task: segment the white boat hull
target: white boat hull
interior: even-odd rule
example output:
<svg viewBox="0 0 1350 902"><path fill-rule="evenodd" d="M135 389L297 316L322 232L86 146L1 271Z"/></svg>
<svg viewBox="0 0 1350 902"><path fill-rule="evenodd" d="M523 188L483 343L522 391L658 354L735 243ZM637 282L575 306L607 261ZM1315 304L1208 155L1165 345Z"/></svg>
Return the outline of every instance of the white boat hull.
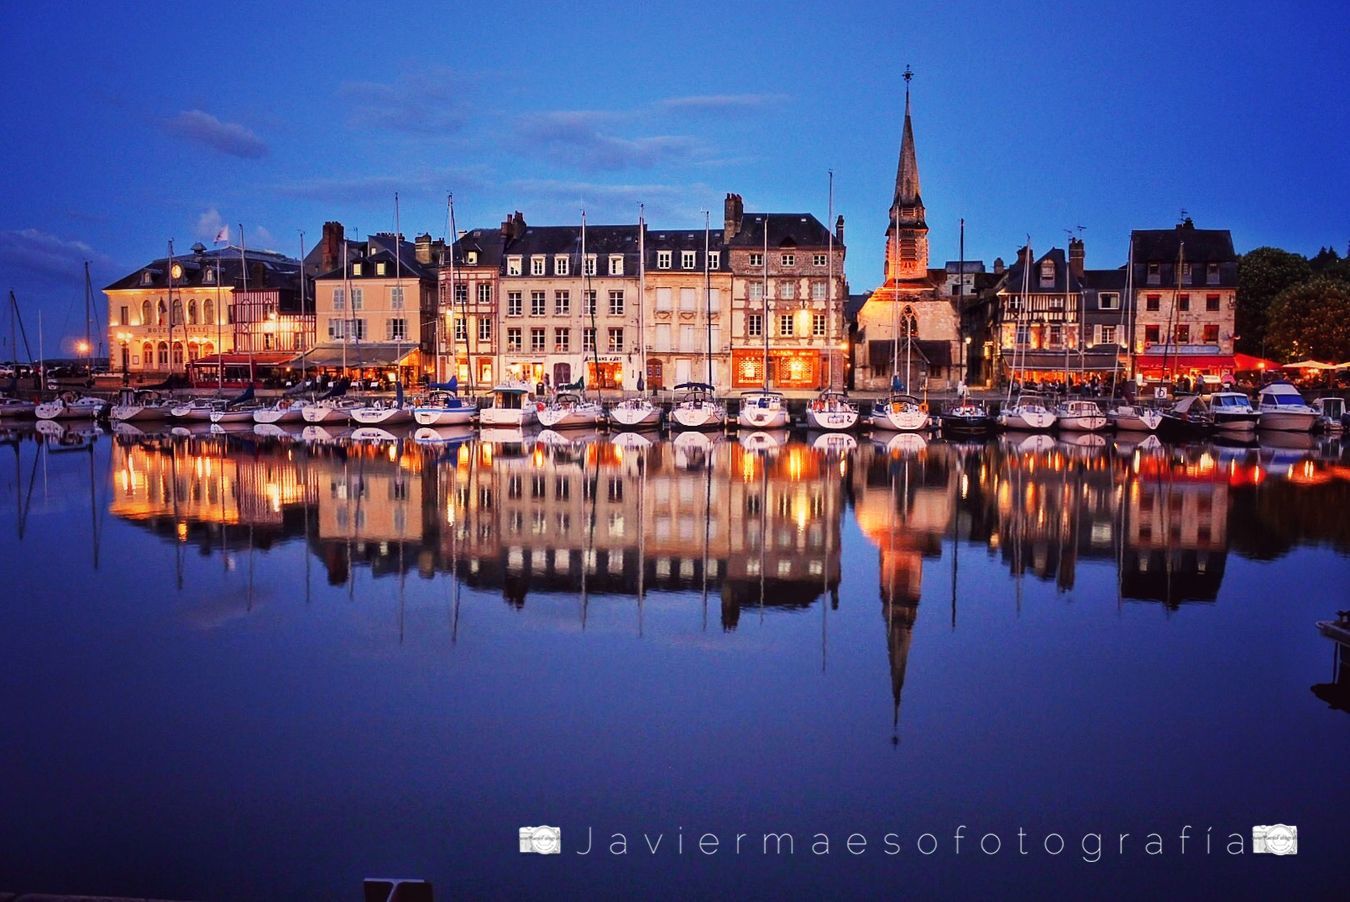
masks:
<svg viewBox="0 0 1350 902"><path fill-rule="evenodd" d="M537 413L539 423L542 427L553 430L568 429L594 428L603 422L604 414L599 404L590 403L568 408L560 408L546 407Z"/></svg>
<svg viewBox="0 0 1350 902"><path fill-rule="evenodd" d="M1312 432L1318 416L1310 410L1308 412L1280 411L1261 411L1259 415L1259 429L1264 430L1295 432Z"/></svg>
<svg viewBox="0 0 1350 902"><path fill-rule="evenodd" d="M43 420L58 420L95 419L106 405L101 399L81 399L73 403L67 403L60 401L54 401L36 405L33 412L37 418Z"/></svg>
<svg viewBox="0 0 1350 902"><path fill-rule="evenodd" d="M684 430L720 429L725 423L725 412L721 405L711 402L703 403L684 406L677 405L671 412L671 418L677 428Z"/></svg>
<svg viewBox="0 0 1350 902"><path fill-rule="evenodd" d="M856 428L860 414L856 409L836 410L817 410L809 407L806 414L808 428L826 431L846 431Z"/></svg>
<svg viewBox="0 0 1350 902"><path fill-rule="evenodd" d="M923 411L907 410L896 411L890 409L879 412L874 410L869 420L873 427L889 431L910 432L920 432L930 430L932 423L931 418L928 413Z"/></svg>
<svg viewBox="0 0 1350 902"><path fill-rule="evenodd" d="M1106 416L1102 414L1059 414L1057 421L1061 430L1073 432L1096 432L1105 429L1108 423Z"/></svg>
<svg viewBox="0 0 1350 902"><path fill-rule="evenodd" d="M253 411L253 421L258 424L287 424L303 422L304 405L293 405L286 408L267 407Z"/></svg>
<svg viewBox="0 0 1350 902"><path fill-rule="evenodd" d="M534 425L537 421L537 410L533 405L520 408L500 408L490 407L480 410L479 421L482 426L507 427L521 428L525 426Z"/></svg>
<svg viewBox="0 0 1350 902"><path fill-rule="evenodd" d="M637 404L622 404L612 407L609 412L609 417L612 424L617 427L627 429L656 428L660 426L662 415L662 409L653 405L644 402Z"/></svg>
<svg viewBox="0 0 1350 902"><path fill-rule="evenodd" d="M1148 410L1127 413L1113 412L1107 417L1117 430L1152 433L1156 431L1162 419L1162 415L1158 411Z"/></svg>
<svg viewBox="0 0 1350 902"><path fill-rule="evenodd" d="M401 407L378 408L364 407L351 410L350 415L352 421L360 426L391 426L408 424L414 422L411 408Z"/></svg>
<svg viewBox="0 0 1350 902"><path fill-rule="evenodd" d="M213 411L210 415L210 423L218 425L226 425L244 423L252 423L254 410L249 409L233 410Z"/></svg>
<svg viewBox="0 0 1350 902"><path fill-rule="evenodd" d="M350 408L319 403L307 406L302 410L302 418L306 423L334 425L347 423L350 418Z"/></svg>
<svg viewBox="0 0 1350 902"><path fill-rule="evenodd" d="M459 426L469 424L473 421L477 412L476 408L467 405L460 408L432 407L419 407L413 409L413 418L419 426L430 427Z"/></svg>
<svg viewBox="0 0 1350 902"><path fill-rule="evenodd" d="M115 405L110 412L110 418L115 421L124 422L136 422L162 420L168 418L170 414L169 408L158 406L134 405Z"/></svg>
<svg viewBox="0 0 1350 902"><path fill-rule="evenodd" d="M743 406L737 416L738 427L761 431L785 429L789 424L789 418L788 411L784 408L771 408L748 407Z"/></svg>
<svg viewBox="0 0 1350 902"><path fill-rule="evenodd" d="M1030 411L1014 408L1000 413L998 417L998 423L1002 428L1015 431L1026 431L1033 432L1050 430L1055 424L1057 419L1054 413L1046 411Z"/></svg>

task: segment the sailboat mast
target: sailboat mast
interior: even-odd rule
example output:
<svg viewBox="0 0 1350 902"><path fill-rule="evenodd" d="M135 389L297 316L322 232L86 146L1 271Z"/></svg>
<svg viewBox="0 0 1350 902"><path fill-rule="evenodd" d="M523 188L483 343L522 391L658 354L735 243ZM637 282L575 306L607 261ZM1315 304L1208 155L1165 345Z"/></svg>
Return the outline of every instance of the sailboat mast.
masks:
<svg viewBox="0 0 1350 902"><path fill-rule="evenodd" d="M826 353L827 371L826 388L833 390L833 366L834 358L833 335L834 314L833 309L834 290L833 267L834 218L833 209L833 172L831 168L828 172L827 229L827 269L826 314L827 333L826 338Z"/></svg>
<svg viewBox="0 0 1350 902"><path fill-rule="evenodd" d="M343 344L342 348L343 354L342 361L344 379L347 375L348 369L347 349L348 345L348 332L354 320L348 317L347 314L351 308L350 271L348 257L348 245L344 235L343 242L343 267L344 273L343 278L344 284L343 323L342 334Z"/></svg>
<svg viewBox="0 0 1350 902"><path fill-rule="evenodd" d="M1068 338L1068 320L1070 293L1069 268L1069 255L1066 250L1064 273L1065 285L1064 319L1061 336L1064 346L1064 389L1066 396L1070 385L1069 364L1070 352ZM1072 233L1068 233L1070 245L1072 240Z"/></svg>
<svg viewBox="0 0 1350 902"><path fill-rule="evenodd" d="M217 248L215 252L216 284L216 304L213 312L216 319L217 333L216 351L217 355L218 385L218 397L223 391L223 367L224 369L222 327L223 317L221 286L221 250Z"/></svg>
<svg viewBox="0 0 1350 902"><path fill-rule="evenodd" d="M892 240L893 254L888 274L892 292L892 312L893 316L892 329L893 336L892 371L892 383L898 373L899 345L899 307L900 299L898 289L898 280L895 276L895 268L897 264L899 255L898 224L898 207L893 207L892 214Z"/></svg>
<svg viewBox="0 0 1350 902"><path fill-rule="evenodd" d="M586 254L586 214L584 208L581 212L581 266L583 274L583 302L587 305L591 322L592 342L592 354L594 370L593 381L599 394L601 377L599 368L598 349L599 340L596 309L598 305L592 295L590 278L591 274L588 258ZM584 381L582 394L584 398Z"/></svg>
<svg viewBox="0 0 1350 902"><path fill-rule="evenodd" d="M239 222L242 293L246 296L248 292L247 275L247 264L245 246L245 234L243 225ZM253 337L250 326L249 343L249 382L251 386L255 379L254 348ZM170 318L172 323L172 305L171 303Z"/></svg>
<svg viewBox="0 0 1350 902"><path fill-rule="evenodd" d="M704 262L705 302L704 306L706 337L706 345L707 383L711 386L713 382L711 310L711 290L709 261L710 245L710 211L705 210L705 243Z"/></svg>
<svg viewBox="0 0 1350 902"><path fill-rule="evenodd" d="M764 343L763 360L763 387L766 392L769 387L768 363L769 355L769 333L770 329L768 269L768 242L769 220L767 212L763 218L764 239L763 244L763 302L764 308L763 339Z"/></svg>
<svg viewBox="0 0 1350 902"><path fill-rule="evenodd" d="M168 341L170 354L169 361L169 372L173 372L172 360L174 313L174 299L173 295L174 283L174 257L173 238L168 240L168 292L167 305L168 327Z"/></svg>
<svg viewBox="0 0 1350 902"><path fill-rule="evenodd" d="M466 280L464 299L461 306L461 318L464 325L465 345L465 360L471 394L476 394L476 388L470 341L470 325L468 311L468 284ZM457 289L454 244L457 239L457 233L453 202L453 194L448 194L448 211L450 231L449 244L450 268L452 292L451 305L453 310L454 294Z"/></svg>
<svg viewBox="0 0 1350 902"><path fill-rule="evenodd" d="M639 314L639 338L641 370L639 374L639 380L645 388L647 377L647 345L644 334L646 325L645 311L645 207L640 202L639 209L638 232L639 264L639 296L638 300Z"/></svg>
<svg viewBox="0 0 1350 902"><path fill-rule="evenodd" d="M88 362L90 372L92 375L94 350L92 340L92 303L90 289L89 262L84 260L85 288L85 316L86 322L85 345L86 353L90 358Z"/></svg>

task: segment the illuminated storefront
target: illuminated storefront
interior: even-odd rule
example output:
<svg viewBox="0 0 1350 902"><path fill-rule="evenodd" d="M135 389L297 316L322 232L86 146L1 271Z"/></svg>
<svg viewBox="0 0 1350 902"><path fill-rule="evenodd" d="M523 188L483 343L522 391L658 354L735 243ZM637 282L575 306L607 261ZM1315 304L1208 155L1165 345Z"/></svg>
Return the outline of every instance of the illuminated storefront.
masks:
<svg viewBox="0 0 1350 902"><path fill-rule="evenodd" d="M820 351L803 349L771 350L768 354L768 385L773 388L784 389L816 389L821 388L824 368L823 356ZM733 387L745 389L760 387L765 384L764 371L765 356L763 351L735 350L733 354Z"/></svg>

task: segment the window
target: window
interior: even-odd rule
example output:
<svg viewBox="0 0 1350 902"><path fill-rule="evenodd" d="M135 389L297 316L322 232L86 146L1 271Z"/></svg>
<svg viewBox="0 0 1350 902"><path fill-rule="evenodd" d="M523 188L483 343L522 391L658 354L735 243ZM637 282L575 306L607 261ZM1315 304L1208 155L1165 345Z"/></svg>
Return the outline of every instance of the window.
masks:
<svg viewBox="0 0 1350 902"><path fill-rule="evenodd" d="M363 268L363 264L360 262L356 262L351 265L352 274L358 276L362 275Z"/></svg>
<svg viewBox="0 0 1350 902"><path fill-rule="evenodd" d="M467 342L467 323L465 319L461 318L455 318L453 322L453 331L454 341L459 342Z"/></svg>
<svg viewBox="0 0 1350 902"><path fill-rule="evenodd" d="M754 267L763 267L765 263L764 256L762 253L756 252L749 253L749 266Z"/></svg>
<svg viewBox="0 0 1350 902"><path fill-rule="evenodd" d="M825 314L813 314L812 319L812 335L816 337L825 336L827 324Z"/></svg>
<svg viewBox="0 0 1350 902"><path fill-rule="evenodd" d="M555 308L555 315L570 315L570 290L555 290L554 294Z"/></svg>
<svg viewBox="0 0 1350 902"><path fill-rule="evenodd" d="M333 308L336 310L343 310L345 307L345 289L339 287L334 289L333 294Z"/></svg>
<svg viewBox="0 0 1350 902"><path fill-rule="evenodd" d="M546 291L531 291L531 316L542 316L546 315Z"/></svg>
<svg viewBox="0 0 1350 902"><path fill-rule="evenodd" d="M622 328L610 328L608 331L608 353L622 353L624 350L624 333L626 331Z"/></svg>
<svg viewBox="0 0 1350 902"><path fill-rule="evenodd" d="M327 322L327 332L329 340L340 340L344 338L346 333L346 320L339 318L330 318Z"/></svg>
<svg viewBox="0 0 1350 902"><path fill-rule="evenodd" d="M707 306L711 315L716 315L720 309L720 289L709 287L707 297Z"/></svg>
<svg viewBox="0 0 1350 902"><path fill-rule="evenodd" d="M672 264L672 252L668 250L662 250L657 252L656 259L656 264L658 269L670 269Z"/></svg>
<svg viewBox="0 0 1350 902"><path fill-rule="evenodd" d="M709 251L707 255L707 265L710 270L715 270L720 268L720 251Z"/></svg>
<svg viewBox="0 0 1350 902"><path fill-rule="evenodd" d="M672 289L667 287L656 288L656 311L661 312L669 312L672 308Z"/></svg>
<svg viewBox="0 0 1350 902"><path fill-rule="evenodd" d="M1097 344L1117 344L1117 326L1112 325L1098 326L1099 334Z"/></svg>
<svg viewBox="0 0 1350 902"><path fill-rule="evenodd" d="M1160 272L1160 263L1147 263L1147 284L1154 285L1160 284L1161 277Z"/></svg>
<svg viewBox="0 0 1350 902"><path fill-rule="evenodd" d="M1203 342L1207 344L1217 344L1219 341L1219 328L1218 324L1207 324L1203 326Z"/></svg>
<svg viewBox="0 0 1350 902"><path fill-rule="evenodd" d="M1120 298L1118 293L1110 292L1103 292L1098 294L1098 308L1101 310L1118 310L1120 307Z"/></svg>
<svg viewBox="0 0 1350 902"><path fill-rule="evenodd" d="M492 338L492 321L488 319L480 319L478 323L478 336L480 342L491 342Z"/></svg>
<svg viewBox="0 0 1350 902"><path fill-rule="evenodd" d="M786 267L795 266L795 254L788 253L780 254L780 262L782 266Z"/></svg>
<svg viewBox="0 0 1350 902"><path fill-rule="evenodd" d="M391 287L390 305L392 309L399 310L404 308L404 288L400 286Z"/></svg>
<svg viewBox="0 0 1350 902"><path fill-rule="evenodd" d="M1190 328L1189 324L1177 324L1175 328L1175 340L1177 344L1187 344L1190 340Z"/></svg>
<svg viewBox="0 0 1350 902"><path fill-rule="evenodd" d="M584 315L593 316L597 313L597 290L588 290L584 292Z"/></svg>
<svg viewBox="0 0 1350 902"><path fill-rule="evenodd" d="M1157 324L1150 324L1145 326L1144 335L1145 346L1159 343L1160 337L1160 326Z"/></svg>
<svg viewBox="0 0 1350 902"><path fill-rule="evenodd" d="M555 336L555 351L565 353L570 351L570 329L564 328L556 328L554 332Z"/></svg>
<svg viewBox="0 0 1350 902"><path fill-rule="evenodd" d="M778 335L785 337L790 337L794 335L794 318L792 314L782 314L779 318L779 326Z"/></svg>
<svg viewBox="0 0 1350 902"><path fill-rule="evenodd" d="M522 274L522 256L508 256L506 274L509 276L518 276Z"/></svg>
<svg viewBox="0 0 1350 902"><path fill-rule="evenodd" d="M1029 326L1025 324L1016 325L1016 332L1015 341L1018 346L1023 346L1029 343Z"/></svg>
<svg viewBox="0 0 1350 902"><path fill-rule="evenodd" d="M813 254L812 263L814 267L822 267L827 266L828 262L826 254Z"/></svg>
<svg viewBox="0 0 1350 902"><path fill-rule="evenodd" d="M695 268L696 264L696 251L681 251L681 265L682 269L691 270Z"/></svg>
<svg viewBox="0 0 1350 902"><path fill-rule="evenodd" d="M363 309L363 289L355 287L351 289L351 309L355 311Z"/></svg>
<svg viewBox="0 0 1350 902"><path fill-rule="evenodd" d="M403 318L391 318L386 321L386 340L391 341L404 341L408 340L407 321Z"/></svg>
<svg viewBox="0 0 1350 902"><path fill-rule="evenodd" d="M1220 283L1219 263L1209 263L1206 267L1206 284L1211 285L1216 285Z"/></svg>
<svg viewBox="0 0 1350 902"><path fill-rule="evenodd" d="M609 262L608 271L610 275L622 275L624 271L624 259L622 255L609 255Z"/></svg>
<svg viewBox="0 0 1350 902"><path fill-rule="evenodd" d="M530 333L531 339L530 346L532 352L540 353L546 350L546 330L543 328L531 328Z"/></svg>
<svg viewBox="0 0 1350 902"><path fill-rule="evenodd" d="M1055 281L1055 266L1053 261L1048 259L1041 262L1039 281L1040 288L1053 288Z"/></svg>
<svg viewBox="0 0 1350 902"><path fill-rule="evenodd" d="M748 296L751 301L761 302L764 298L764 286L762 282L756 281L748 284Z"/></svg>
<svg viewBox="0 0 1350 902"><path fill-rule="evenodd" d="M1053 347L1062 347L1064 342L1063 326L1056 324L1051 324L1048 329L1048 344Z"/></svg>
<svg viewBox="0 0 1350 902"><path fill-rule="evenodd" d="M203 283L209 285L215 283L215 271L209 267L203 270Z"/></svg>
<svg viewBox="0 0 1350 902"><path fill-rule="evenodd" d="M1220 295L1216 294L1208 294L1206 297L1206 312L1218 312L1220 309Z"/></svg>
<svg viewBox="0 0 1350 902"><path fill-rule="evenodd" d="M165 324L167 313L167 309L164 300L160 299L157 304L156 315L156 325L161 326Z"/></svg>
<svg viewBox="0 0 1350 902"><path fill-rule="evenodd" d="M762 314L754 313L747 316L747 335L750 337L762 337L763 333L763 323Z"/></svg>
<svg viewBox="0 0 1350 902"><path fill-rule="evenodd" d="M565 276L569 274L570 268L569 257L566 255L556 255L554 259L554 269L555 275L561 276Z"/></svg>
<svg viewBox="0 0 1350 902"><path fill-rule="evenodd" d="M584 267L584 274L590 276L596 275L597 271L597 257L593 254L588 254L585 260Z"/></svg>
<svg viewBox="0 0 1350 902"><path fill-rule="evenodd" d="M129 325L129 310L128 306L124 305L120 307L119 325Z"/></svg>
<svg viewBox="0 0 1350 902"><path fill-rule="evenodd" d="M536 276L540 276L545 275L546 262L544 257L540 255L532 255L530 266L531 275Z"/></svg>
<svg viewBox="0 0 1350 902"><path fill-rule="evenodd" d="M153 275L149 270L142 272L140 281L142 285L151 285L153 282Z"/></svg>
<svg viewBox="0 0 1350 902"><path fill-rule="evenodd" d="M1188 312L1190 308L1190 299L1188 294L1179 294L1177 298L1178 310L1184 312Z"/></svg>
<svg viewBox="0 0 1350 902"><path fill-rule="evenodd" d="M492 283L488 282L481 282L477 284L477 301L481 304L489 304L492 300Z"/></svg>
<svg viewBox="0 0 1350 902"><path fill-rule="evenodd" d="M814 301L821 301L826 300L826 283L822 281L815 281L811 283L811 299Z"/></svg>
<svg viewBox="0 0 1350 902"><path fill-rule="evenodd" d="M213 301L209 299L203 303L203 321L208 324L215 322L215 309Z"/></svg>
<svg viewBox="0 0 1350 902"><path fill-rule="evenodd" d="M678 350L683 351L696 351L701 349L697 336L695 324L681 324L680 329Z"/></svg>
<svg viewBox="0 0 1350 902"><path fill-rule="evenodd" d="M657 323L654 330L653 350L665 352L672 350L671 345L671 323Z"/></svg>
<svg viewBox="0 0 1350 902"><path fill-rule="evenodd" d="M510 327L507 331L507 350L519 352L522 348L522 329L519 327Z"/></svg>
<svg viewBox="0 0 1350 902"><path fill-rule="evenodd" d="M196 325L198 321L197 315L198 311L197 302L195 299L189 299L187 306L187 321L189 325Z"/></svg>
<svg viewBox="0 0 1350 902"><path fill-rule="evenodd" d="M468 251L465 256L465 263L470 266L477 265L478 261L478 256L477 251Z"/></svg>
<svg viewBox="0 0 1350 902"><path fill-rule="evenodd" d="M1160 304L1161 296L1156 294L1151 294L1146 296L1146 310L1149 312L1158 312L1160 309Z"/></svg>
<svg viewBox="0 0 1350 902"><path fill-rule="evenodd" d="M457 304L467 304L468 298L468 285L464 282L455 282L453 290L453 301Z"/></svg>
<svg viewBox="0 0 1350 902"><path fill-rule="evenodd" d="M624 315L625 304L624 291L620 290L611 290L609 293L609 314L612 316L620 316Z"/></svg>
<svg viewBox="0 0 1350 902"><path fill-rule="evenodd" d="M1192 280L1192 264L1184 261L1181 268L1181 273L1182 281L1188 283Z"/></svg>
<svg viewBox="0 0 1350 902"><path fill-rule="evenodd" d="M590 352L595 350L596 329L587 327L583 329L583 339L582 348L583 352Z"/></svg>
<svg viewBox="0 0 1350 902"><path fill-rule="evenodd" d="M680 287L680 311L691 312L697 310L697 296L696 289L692 287Z"/></svg>
<svg viewBox="0 0 1350 902"><path fill-rule="evenodd" d="M522 293L519 291L508 291L507 316L522 316Z"/></svg>
<svg viewBox="0 0 1350 902"><path fill-rule="evenodd" d="M779 284L778 296L782 299L794 299L796 296L796 283L793 281L784 281Z"/></svg>

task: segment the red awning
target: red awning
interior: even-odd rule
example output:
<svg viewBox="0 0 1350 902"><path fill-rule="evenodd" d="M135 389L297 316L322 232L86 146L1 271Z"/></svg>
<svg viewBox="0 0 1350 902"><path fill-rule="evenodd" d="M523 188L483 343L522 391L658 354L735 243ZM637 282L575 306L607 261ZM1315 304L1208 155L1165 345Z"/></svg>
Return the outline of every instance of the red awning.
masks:
<svg viewBox="0 0 1350 902"><path fill-rule="evenodd" d="M1171 355L1139 355L1136 359L1136 366L1141 369L1162 369L1180 371L1195 369L1209 371L1232 371L1236 368L1234 355L1175 354Z"/></svg>
<svg viewBox="0 0 1350 902"><path fill-rule="evenodd" d="M222 363L227 366L249 365L251 361L255 367L274 367L287 363L295 356L293 352L273 352L260 352L252 354L236 352L214 355L202 356L190 362L195 365L216 366Z"/></svg>
<svg viewBox="0 0 1350 902"><path fill-rule="evenodd" d="M1280 365L1275 361L1248 354L1238 353L1234 355L1236 371L1249 372L1261 370L1272 370L1279 369Z"/></svg>

